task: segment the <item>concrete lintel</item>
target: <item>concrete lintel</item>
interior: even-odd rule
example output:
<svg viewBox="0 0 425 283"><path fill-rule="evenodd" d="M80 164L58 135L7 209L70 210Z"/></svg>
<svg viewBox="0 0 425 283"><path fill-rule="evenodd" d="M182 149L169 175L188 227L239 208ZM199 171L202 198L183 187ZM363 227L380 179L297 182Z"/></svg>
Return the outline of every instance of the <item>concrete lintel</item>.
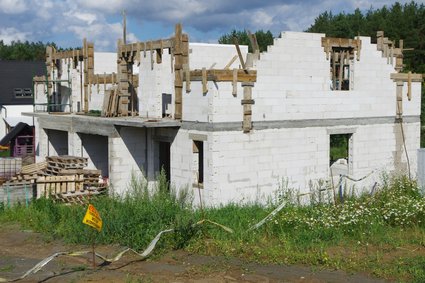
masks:
<svg viewBox="0 0 425 283"><path fill-rule="evenodd" d="M327 129L327 133L330 135L339 134L352 134L356 132L357 128L353 127L349 127L351 128L333 128Z"/></svg>
<svg viewBox="0 0 425 283"><path fill-rule="evenodd" d="M44 128L75 132L101 135L111 137L119 137L119 134L115 126L146 128L177 128L181 126L181 122L171 119L150 120L139 117L118 117L114 118L98 117L71 114L63 115L57 115L46 113L23 113L24 116L32 116L39 119L40 125Z"/></svg>
<svg viewBox="0 0 425 283"><path fill-rule="evenodd" d="M46 129L56 130L65 131L67 132L72 131L72 120L64 118L65 117L59 116L61 117L55 117L55 119L44 117L43 118L39 117L38 121L41 128Z"/></svg>
<svg viewBox="0 0 425 283"><path fill-rule="evenodd" d="M254 121L253 126L254 130L289 128L325 127L346 126L346 127L379 124L392 124L396 123L396 117L387 116L389 117L367 117L353 118L331 119L315 119L297 120L263 121ZM200 122L182 121L182 129L205 131L211 132L220 131L242 131L242 122L222 122L216 123ZM402 120L406 123L415 123L420 121L420 116L404 116Z"/></svg>
<svg viewBox="0 0 425 283"><path fill-rule="evenodd" d="M190 133L189 134L189 139L197 141L206 141L208 140L208 136L204 134Z"/></svg>

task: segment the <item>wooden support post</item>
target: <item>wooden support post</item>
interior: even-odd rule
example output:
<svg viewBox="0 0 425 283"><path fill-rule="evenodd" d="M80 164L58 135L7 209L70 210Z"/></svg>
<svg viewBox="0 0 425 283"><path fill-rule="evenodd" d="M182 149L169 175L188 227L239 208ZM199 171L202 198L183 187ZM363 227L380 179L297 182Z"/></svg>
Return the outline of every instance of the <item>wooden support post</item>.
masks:
<svg viewBox="0 0 425 283"><path fill-rule="evenodd" d="M237 97L237 90L238 74L238 69L233 69L233 75L232 88L233 86L232 95L235 97Z"/></svg>
<svg viewBox="0 0 425 283"><path fill-rule="evenodd" d="M338 58L338 53L334 51L332 51L332 57L333 61L332 70L332 80L333 88L331 89L336 90L336 66Z"/></svg>
<svg viewBox="0 0 425 283"><path fill-rule="evenodd" d="M241 103L243 106L243 120L242 125L243 131L244 133L248 133L251 131L252 127L252 105L254 104L254 100L252 100L252 89L254 85L254 83L244 83L242 84L243 90L243 101L242 99Z"/></svg>
<svg viewBox="0 0 425 283"><path fill-rule="evenodd" d="M398 118L402 118L403 110L402 92L404 83L401 81L397 81L396 84L397 85L396 90L396 117Z"/></svg>
<svg viewBox="0 0 425 283"><path fill-rule="evenodd" d="M182 119L182 95L183 79L181 76L181 72L183 64L182 43L182 28L181 24L177 24L175 28L174 45L174 54L175 60L174 65L175 81L174 79L175 97L175 111L174 115L175 119Z"/></svg>
<svg viewBox="0 0 425 283"><path fill-rule="evenodd" d="M339 69L338 80L339 78L338 90L341 90L342 88L343 73L344 67L344 53L342 50L339 55L340 55L339 60Z"/></svg>
<svg viewBox="0 0 425 283"><path fill-rule="evenodd" d="M331 53L330 41L329 37L326 41L325 50L326 55L326 59L329 60L329 57Z"/></svg>
<svg viewBox="0 0 425 283"><path fill-rule="evenodd" d="M84 113L88 113L89 109L89 73L88 64L89 66L88 59L88 48L86 38L84 38L83 41L83 51L84 71L84 98L83 111Z"/></svg>
<svg viewBox="0 0 425 283"><path fill-rule="evenodd" d="M47 74L46 78L47 82L47 88L48 100L49 100L52 93L52 88L53 86L51 82L52 78L53 59L53 53L54 51L52 46L47 46L46 49L46 62Z"/></svg>
<svg viewBox="0 0 425 283"><path fill-rule="evenodd" d="M141 45L139 41L137 44L136 52L135 56L134 61L137 62L137 66L140 66L141 58L141 54L140 56L141 50Z"/></svg>
<svg viewBox="0 0 425 283"><path fill-rule="evenodd" d="M190 93L191 92L191 88L190 71L189 67L186 63L184 66L185 77L186 85L186 93Z"/></svg>
<svg viewBox="0 0 425 283"><path fill-rule="evenodd" d="M254 56L255 55L256 60L260 59L260 50L255 33L253 35L249 30L247 31L249 39L250 40Z"/></svg>
<svg viewBox="0 0 425 283"><path fill-rule="evenodd" d="M407 84L408 88L407 97L408 97L408 101L411 101L412 95L411 85L412 83L412 73L410 70L408 73L408 80Z"/></svg>
<svg viewBox="0 0 425 283"><path fill-rule="evenodd" d="M152 43L150 40L149 44L150 50L150 56L151 70L155 69L154 68L154 64L153 53L154 52L152 48Z"/></svg>
<svg viewBox="0 0 425 283"><path fill-rule="evenodd" d="M240 62L243 70L246 70L246 68L244 60L242 56L242 54L239 46L238 41L236 37L233 37L233 41L237 51Z"/></svg>
<svg viewBox="0 0 425 283"><path fill-rule="evenodd" d="M203 94L207 94L208 93L207 78L207 73L206 68L202 68L202 84Z"/></svg>
<svg viewBox="0 0 425 283"><path fill-rule="evenodd" d="M224 68L226 70L230 68L230 67L235 61L238 57L238 55L235 55L226 65Z"/></svg>

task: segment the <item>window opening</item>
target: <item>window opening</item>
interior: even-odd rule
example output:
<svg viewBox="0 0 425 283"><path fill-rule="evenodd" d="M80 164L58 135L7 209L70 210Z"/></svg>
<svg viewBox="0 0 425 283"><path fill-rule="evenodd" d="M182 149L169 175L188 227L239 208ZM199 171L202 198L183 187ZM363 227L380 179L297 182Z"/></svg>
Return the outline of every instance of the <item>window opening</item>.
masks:
<svg viewBox="0 0 425 283"><path fill-rule="evenodd" d="M197 186L201 186L203 185L204 177L204 145L203 141L193 141L193 165L194 171L193 169L194 175L194 185Z"/></svg>
<svg viewBox="0 0 425 283"><path fill-rule="evenodd" d="M329 164L331 169L331 173L333 176L344 175L349 175L350 153L350 141L353 134L334 134L330 136L330 149Z"/></svg>
<svg viewBox="0 0 425 283"><path fill-rule="evenodd" d="M330 72L331 84L330 86L331 90L346 90L344 91L350 90L350 73L351 63L354 58L354 52L352 48L332 47L332 55L330 61Z"/></svg>
<svg viewBox="0 0 425 283"><path fill-rule="evenodd" d="M16 98L26 98L31 97L33 96L31 88L14 88L14 94Z"/></svg>

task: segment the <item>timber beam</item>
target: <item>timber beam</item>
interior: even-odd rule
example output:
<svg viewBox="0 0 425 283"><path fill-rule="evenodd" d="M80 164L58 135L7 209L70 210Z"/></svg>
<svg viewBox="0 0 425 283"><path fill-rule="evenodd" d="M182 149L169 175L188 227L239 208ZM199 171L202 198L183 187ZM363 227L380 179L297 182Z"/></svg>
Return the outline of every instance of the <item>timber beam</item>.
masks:
<svg viewBox="0 0 425 283"><path fill-rule="evenodd" d="M322 48L323 46L326 53L328 61L331 56L331 53L333 53L333 49L339 49L337 48L346 49L350 49L350 59L354 59L354 51L358 52L357 53L356 57L358 62L360 59L360 54L361 50L362 42L358 36L356 39L341 38L323 37L321 39Z"/></svg>
<svg viewBox="0 0 425 283"><path fill-rule="evenodd" d="M415 82L422 82L423 80L423 76L422 74L410 73L392 73L390 76L391 79L395 81L410 82L408 81Z"/></svg>
<svg viewBox="0 0 425 283"><path fill-rule="evenodd" d="M224 82L234 82L234 74L233 70L223 69L207 69L206 72L206 77L207 81ZM250 83L256 82L257 78L257 70L248 70L246 71L242 69L237 69L237 82ZM188 80L193 81L203 81L203 73L201 69L190 70L189 78L187 78L187 73L184 73L183 80L186 81Z"/></svg>
<svg viewBox="0 0 425 283"><path fill-rule="evenodd" d="M169 38L169 39L140 42L125 44L120 45L118 53L123 57L134 56L136 52L144 52L152 50L167 49L169 49L173 47L174 43L174 38Z"/></svg>

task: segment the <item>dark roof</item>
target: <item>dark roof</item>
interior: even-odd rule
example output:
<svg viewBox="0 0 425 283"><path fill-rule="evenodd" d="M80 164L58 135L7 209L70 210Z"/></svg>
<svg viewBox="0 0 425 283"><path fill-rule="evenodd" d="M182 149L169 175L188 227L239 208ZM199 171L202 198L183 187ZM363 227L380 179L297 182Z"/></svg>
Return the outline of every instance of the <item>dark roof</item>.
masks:
<svg viewBox="0 0 425 283"><path fill-rule="evenodd" d="M35 75L40 76L45 74L45 62L41 61L26 61L0 60L0 105L14 105L33 104L33 97L15 97L15 89L30 89L32 92L33 86L32 80Z"/></svg>
<svg viewBox="0 0 425 283"><path fill-rule="evenodd" d="M25 134L32 133L32 129L31 128L28 124L21 122L20 122L7 134L0 140L0 145L5 146L11 141L13 140L25 130Z"/></svg>

